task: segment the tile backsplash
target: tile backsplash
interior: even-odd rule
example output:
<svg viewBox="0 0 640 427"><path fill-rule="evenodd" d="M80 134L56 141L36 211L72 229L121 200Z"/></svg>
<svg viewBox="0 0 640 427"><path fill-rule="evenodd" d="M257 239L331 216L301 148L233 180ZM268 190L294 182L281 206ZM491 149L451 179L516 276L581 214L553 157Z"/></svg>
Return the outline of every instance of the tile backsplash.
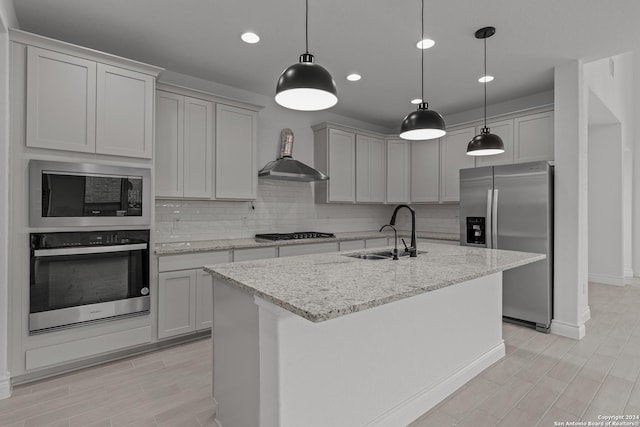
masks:
<svg viewBox="0 0 640 427"><path fill-rule="evenodd" d="M190 200L156 200L155 207L156 211L155 242L168 242L210 240L251 237L258 233L304 231L337 232L367 231L376 230L382 225L388 223L394 206L386 205L315 204L313 190L314 184L296 182L260 180L258 186L258 198L253 202ZM459 233L458 205L415 205L417 230L447 233ZM410 218L408 210L403 210L398 219L399 228L406 229L410 228Z"/></svg>

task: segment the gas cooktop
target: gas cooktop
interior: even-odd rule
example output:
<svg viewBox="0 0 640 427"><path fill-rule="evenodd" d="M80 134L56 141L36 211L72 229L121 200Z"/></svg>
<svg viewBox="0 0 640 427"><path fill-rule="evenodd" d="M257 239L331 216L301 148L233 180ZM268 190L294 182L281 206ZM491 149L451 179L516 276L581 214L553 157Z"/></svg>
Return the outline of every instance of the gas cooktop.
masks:
<svg viewBox="0 0 640 427"><path fill-rule="evenodd" d="M256 234L255 239L271 240L275 241L280 240L308 239L313 238L335 238L335 235L332 233L326 233L310 231L303 231L305 232L282 233L278 233Z"/></svg>

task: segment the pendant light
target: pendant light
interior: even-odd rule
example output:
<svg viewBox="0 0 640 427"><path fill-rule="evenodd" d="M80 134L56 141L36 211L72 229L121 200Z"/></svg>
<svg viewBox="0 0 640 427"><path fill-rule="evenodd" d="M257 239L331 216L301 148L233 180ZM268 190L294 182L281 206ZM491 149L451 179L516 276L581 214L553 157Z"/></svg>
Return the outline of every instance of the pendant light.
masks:
<svg viewBox="0 0 640 427"><path fill-rule="evenodd" d="M487 27L476 30L475 37L484 40L484 77L481 79L484 86L484 125L480 134L475 136L469 143L467 149L467 155L476 156L481 156L494 155L504 153L504 144L502 140L498 135L492 134L487 126L486 114L487 96L487 83L492 80L487 79L486 39L494 35L495 31L495 27Z"/></svg>
<svg viewBox="0 0 640 427"><path fill-rule="evenodd" d="M399 136L404 139L413 140L427 140L441 137L446 134L445 123L443 118L440 114L433 110L428 110L428 103L424 102L424 49L421 49L421 101L418 106L417 110L412 112L405 117L402 122ZM421 19L421 40L424 40L424 0L422 0Z"/></svg>
<svg viewBox="0 0 640 427"><path fill-rule="evenodd" d="M299 63L289 66L279 77L276 90L275 101L282 106L290 109L304 111L315 111L327 109L335 105L338 101L335 81L327 70L314 62L314 56L308 52L308 0L306 0L305 31L305 52L299 58Z"/></svg>

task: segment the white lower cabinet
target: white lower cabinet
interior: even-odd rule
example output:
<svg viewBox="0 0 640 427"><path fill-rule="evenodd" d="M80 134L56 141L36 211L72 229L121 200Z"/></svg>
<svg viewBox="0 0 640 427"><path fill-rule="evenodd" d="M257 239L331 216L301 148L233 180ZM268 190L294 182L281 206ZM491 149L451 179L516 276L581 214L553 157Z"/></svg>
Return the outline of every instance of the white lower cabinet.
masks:
<svg viewBox="0 0 640 427"><path fill-rule="evenodd" d="M196 303L195 307L196 311L195 328L197 330L207 329L212 327L213 319L213 277L203 269L198 269L196 275Z"/></svg>
<svg viewBox="0 0 640 427"><path fill-rule="evenodd" d="M191 269L178 271L159 273L158 288L158 338L161 339L209 328L212 326L212 303L212 276L202 269Z"/></svg>
<svg viewBox="0 0 640 427"><path fill-rule="evenodd" d="M198 278L199 269L160 273L158 284L158 338L162 339L195 331L196 323L196 295L197 287L196 282Z"/></svg>

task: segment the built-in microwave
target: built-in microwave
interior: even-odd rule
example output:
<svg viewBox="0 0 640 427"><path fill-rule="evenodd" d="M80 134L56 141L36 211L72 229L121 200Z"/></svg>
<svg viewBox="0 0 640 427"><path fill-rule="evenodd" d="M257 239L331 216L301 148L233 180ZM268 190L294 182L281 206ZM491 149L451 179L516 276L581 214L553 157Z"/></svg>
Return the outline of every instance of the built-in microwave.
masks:
<svg viewBox="0 0 640 427"><path fill-rule="evenodd" d="M29 223L31 227L138 225L149 225L151 204L150 169L104 165L88 163L75 163L39 160L33 159L29 165Z"/></svg>

